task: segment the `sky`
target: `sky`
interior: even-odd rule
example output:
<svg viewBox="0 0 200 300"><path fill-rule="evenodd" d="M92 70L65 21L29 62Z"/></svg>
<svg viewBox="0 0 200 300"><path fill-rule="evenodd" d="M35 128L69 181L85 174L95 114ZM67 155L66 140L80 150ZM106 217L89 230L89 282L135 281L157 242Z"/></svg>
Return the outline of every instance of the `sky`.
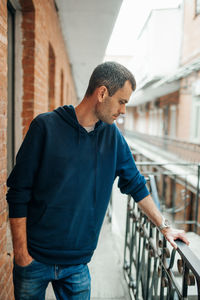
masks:
<svg viewBox="0 0 200 300"><path fill-rule="evenodd" d="M109 42L106 51L106 55L133 55L134 51L134 46L138 35L143 26L145 21L149 14L152 9L158 8L177 7L183 0L123 0L123 2L117 19Z"/></svg>

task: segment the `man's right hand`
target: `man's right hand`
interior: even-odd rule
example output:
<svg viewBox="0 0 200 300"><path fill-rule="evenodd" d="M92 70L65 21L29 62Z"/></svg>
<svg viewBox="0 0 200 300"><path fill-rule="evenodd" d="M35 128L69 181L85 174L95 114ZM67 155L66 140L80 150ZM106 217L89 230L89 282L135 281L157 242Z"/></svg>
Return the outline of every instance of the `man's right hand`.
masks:
<svg viewBox="0 0 200 300"><path fill-rule="evenodd" d="M14 260L17 265L24 267L28 266L34 259L28 254L24 255L20 254L21 255L14 255Z"/></svg>
<svg viewBox="0 0 200 300"><path fill-rule="evenodd" d="M28 266L33 260L28 251L27 243L26 222L26 217L22 217L24 218L10 218L10 222L12 235L13 242L14 258L16 264L23 267Z"/></svg>

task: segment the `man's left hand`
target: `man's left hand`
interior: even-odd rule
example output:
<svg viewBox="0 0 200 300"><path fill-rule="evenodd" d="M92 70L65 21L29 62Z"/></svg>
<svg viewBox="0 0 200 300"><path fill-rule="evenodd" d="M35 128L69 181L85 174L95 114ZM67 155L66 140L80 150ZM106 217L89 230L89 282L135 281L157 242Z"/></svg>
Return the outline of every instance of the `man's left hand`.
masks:
<svg viewBox="0 0 200 300"><path fill-rule="evenodd" d="M189 245L189 242L186 236L186 234L184 230L180 230L169 227L170 228L165 228L162 230L161 231L162 233L165 237L176 250L178 247L176 243L175 244L175 240L179 239L181 240L188 245Z"/></svg>

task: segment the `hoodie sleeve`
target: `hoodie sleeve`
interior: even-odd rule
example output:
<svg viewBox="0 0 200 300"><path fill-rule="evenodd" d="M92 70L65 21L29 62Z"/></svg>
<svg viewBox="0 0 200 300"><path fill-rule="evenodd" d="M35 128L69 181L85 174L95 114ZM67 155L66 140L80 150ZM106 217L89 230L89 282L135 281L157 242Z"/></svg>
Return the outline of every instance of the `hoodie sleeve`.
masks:
<svg viewBox="0 0 200 300"><path fill-rule="evenodd" d="M123 136L122 136L119 131L118 140L118 144L117 163L116 176L119 176L118 184L118 188L119 186L121 192L125 194L130 194L136 202L138 202L144 198L148 195L149 195L149 192L146 186L146 181L143 175L141 175L136 166L132 155L128 145L127 144Z"/></svg>
<svg viewBox="0 0 200 300"><path fill-rule="evenodd" d="M41 156L42 145L43 137L42 130L39 125L36 119L34 119L31 124L23 142L20 148L16 157L16 163L12 171L7 180L7 185L9 189L6 196L9 206L9 218L27 217L27 210L28 202L31 200L33 183L34 183L34 178L38 169Z"/></svg>

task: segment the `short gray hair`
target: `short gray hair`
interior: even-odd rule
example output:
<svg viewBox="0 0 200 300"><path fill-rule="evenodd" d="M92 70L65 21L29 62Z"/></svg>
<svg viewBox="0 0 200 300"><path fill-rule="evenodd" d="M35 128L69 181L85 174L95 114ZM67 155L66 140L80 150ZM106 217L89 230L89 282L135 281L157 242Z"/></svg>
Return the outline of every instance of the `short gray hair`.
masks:
<svg viewBox="0 0 200 300"><path fill-rule="evenodd" d="M108 90L109 96L112 96L119 89L123 87L126 81L129 81L131 84L133 92L136 88L136 83L135 79L133 75L127 68L120 64L116 62L109 61L101 64L96 67L93 72L90 78L88 87L85 95L88 96L92 95L96 88L97 88L101 86L105 86Z"/></svg>

